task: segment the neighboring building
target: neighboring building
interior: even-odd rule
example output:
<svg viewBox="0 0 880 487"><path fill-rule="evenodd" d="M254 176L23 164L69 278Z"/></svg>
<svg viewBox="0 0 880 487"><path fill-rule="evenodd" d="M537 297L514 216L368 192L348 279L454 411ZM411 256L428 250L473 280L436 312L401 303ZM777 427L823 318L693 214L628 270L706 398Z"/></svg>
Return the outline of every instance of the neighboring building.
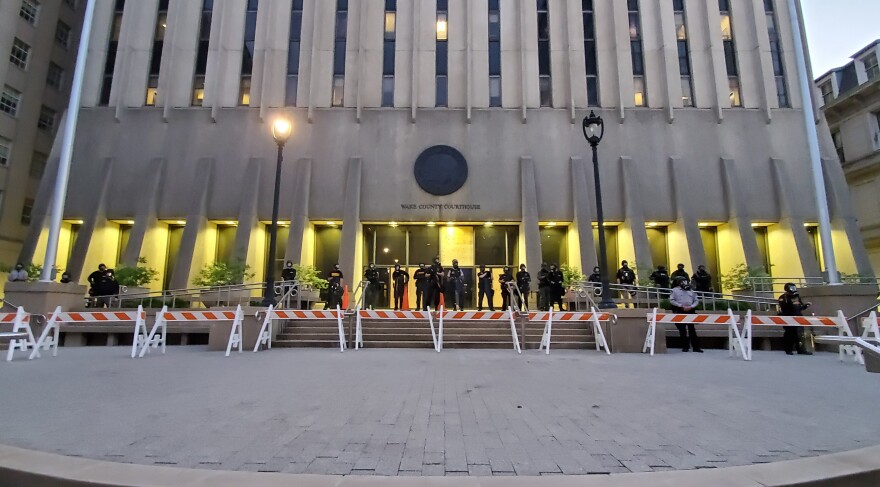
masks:
<svg viewBox="0 0 880 487"><path fill-rule="evenodd" d="M13 265L18 257L30 223L40 180L46 168L57 132L67 105L78 45L84 5L83 0L10 0L0 2L0 52L3 56L0 66L0 264Z"/></svg>
<svg viewBox="0 0 880 487"><path fill-rule="evenodd" d="M279 263L285 258L327 269L338 260L351 283L367 264L415 266L438 255L446 266L456 257L465 268L526 264L536 273L542 261L565 263L587 270L596 263L591 152L583 137L581 119L593 109L607 121L600 154L611 271L625 258L644 272L659 264L707 265L716 276L740 264L766 268L779 277L820 275L815 225L817 218L787 3L773 0L351 0L98 0L58 263L81 278L100 262L130 264L142 256L163 275L157 286L184 288L207 262L245 259L260 279L266 258L276 149L269 130L272 120L282 115L292 119L295 131L284 152ZM844 272L871 271L849 207L839 198L831 198L839 266ZM52 178L46 178L23 257L40 260L45 248L44 220ZM841 170L827 174L832 196L847 190Z"/></svg>
<svg viewBox="0 0 880 487"><path fill-rule="evenodd" d="M816 81L822 95L822 109L828 122L831 138L851 191L854 208L875 274L880 272L880 126L880 38L852 56L853 61L845 66L828 72Z"/></svg>

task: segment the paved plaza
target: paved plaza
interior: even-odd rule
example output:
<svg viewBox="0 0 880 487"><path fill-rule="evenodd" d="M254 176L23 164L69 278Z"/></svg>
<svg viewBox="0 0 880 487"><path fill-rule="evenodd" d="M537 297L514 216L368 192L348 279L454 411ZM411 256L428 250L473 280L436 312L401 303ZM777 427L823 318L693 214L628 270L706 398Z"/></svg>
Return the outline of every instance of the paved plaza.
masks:
<svg viewBox="0 0 880 487"><path fill-rule="evenodd" d="M340 352L312 349L289 349L230 356L195 347L169 347L167 355L131 361L125 348L61 348L58 357L0 363L0 444L116 462L209 469L352 475L580 475L724 467L781 461L880 444L875 405L880 404L880 375L867 374L861 366L838 362L836 354L789 357L780 352L756 352L753 363L728 358L727 351L709 351L705 354L605 355L590 351L554 351L549 357L532 350L519 355L505 350L371 350Z"/></svg>

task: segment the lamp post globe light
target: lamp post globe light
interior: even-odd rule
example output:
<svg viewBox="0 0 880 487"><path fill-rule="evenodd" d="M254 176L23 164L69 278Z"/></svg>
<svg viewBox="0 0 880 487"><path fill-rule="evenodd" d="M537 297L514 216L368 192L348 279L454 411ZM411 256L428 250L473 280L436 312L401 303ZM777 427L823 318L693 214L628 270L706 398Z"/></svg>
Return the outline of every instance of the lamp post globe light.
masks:
<svg viewBox="0 0 880 487"><path fill-rule="evenodd" d="M599 309L609 309L618 307L611 296L607 263L607 254L604 227L604 218L599 167L598 162L598 146L604 136L604 120L591 110L589 115L583 119L583 129L584 137L591 146L594 175L599 245L599 265L601 280L601 301L599 305Z"/></svg>
<svg viewBox="0 0 880 487"><path fill-rule="evenodd" d="M277 146L277 159L274 188L274 193L272 219L270 230L270 236L269 249L266 266L263 306L275 305L274 284L275 278L274 273L274 269L276 257L277 235L280 191L280 182L283 157L283 149L292 132L292 125L290 121L284 118L277 118L272 125L272 134Z"/></svg>

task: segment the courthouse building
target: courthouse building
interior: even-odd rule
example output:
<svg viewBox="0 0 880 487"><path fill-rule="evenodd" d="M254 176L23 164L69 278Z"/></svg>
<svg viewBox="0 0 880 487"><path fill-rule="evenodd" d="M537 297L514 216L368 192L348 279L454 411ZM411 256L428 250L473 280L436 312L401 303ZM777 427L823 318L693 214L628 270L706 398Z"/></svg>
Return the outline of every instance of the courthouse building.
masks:
<svg viewBox="0 0 880 487"><path fill-rule="evenodd" d="M850 63L827 73L816 80L822 96L822 110L828 122L833 143L851 189L854 208L875 273L880 271L880 192L880 40L877 40L853 55Z"/></svg>
<svg viewBox="0 0 880 487"><path fill-rule="evenodd" d="M206 263L244 259L261 278L266 259L276 148L269 128L277 116L289 117L295 129L284 151L278 266L284 258L325 269L338 261L350 283L370 261L384 268L398 263L409 268L438 256L447 267L454 257L466 268L528 265L534 274L542 261L571 265L589 271L597 263L594 191L590 151L580 122L592 109L605 119L606 133L599 149L611 269L626 258L642 272L661 264L705 265L716 276L743 262L781 277L821 275L817 217L793 45L788 2L772 0L98 0L58 262L81 279L100 262L130 264L142 256L163 275L154 287L185 288ZM850 205L844 176L837 162L825 165L835 247L841 271L870 273L870 265ZM39 261L45 249L45 214L53 180L46 177L23 256ZM828 144L825 155L832 162L835 150Z"/></svg>

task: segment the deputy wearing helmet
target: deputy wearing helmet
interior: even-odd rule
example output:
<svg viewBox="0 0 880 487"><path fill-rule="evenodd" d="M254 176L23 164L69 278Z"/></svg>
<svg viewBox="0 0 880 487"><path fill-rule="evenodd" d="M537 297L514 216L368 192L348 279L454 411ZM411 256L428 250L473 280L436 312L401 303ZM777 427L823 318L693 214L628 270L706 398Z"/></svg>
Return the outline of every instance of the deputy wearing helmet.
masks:
<svg viewBox="0 0 880 487"><path fill-rule="evenodd" d="M498 280L501 288L502 304L502 309L505 310L509 308L511 303L510 302L511 295L510 294L510 290L507 284L509 282L514 282L514 277L511 273L510 267L504 267L502 272L499 276Z"/></svg>
<svg viewBox="0 0 880 487"><path fill-rule="evenodd" d="M327 295L328 297L325 309L334 309L342 304L343 290L343 274L338 263L328 273L328 286Z"/></svg>
<svg viewBox="0 0 880 487"><path fill-rule="evenodd" d="M688 278L680 278L675 281L678 285L673 290L670 297L670 301L674 313L683 314L696 314L696 308L699 304L699 300L693 290L691 290ZM703 353L703 351L700 347L694 324L684 324L676 323L681 339L683 343L682 348L682 352L688 352L692 347L694 352Z"/></svg>
<svg viewBox="0 0 880 487"><path fill-rule="evenodd" d="M463 310L464 306L463 302L464 290L463 280L464 278L462 269L459 267L459 263L457 259L453 259L452 264L452 268L448 271L447 282L447 290L451 299L451 307L455 310Z"/></svg>
<svg viewBox="0 0 880 487"><path fill-rule="evenodd" d="M794 283L787 283L784 288L785 292L778 299L779 316L803 316L803 311L811 306L811 303L804 303L801 299L797 287ZM806 350L804 343L802 327L794 326L785 326L784 329L783 341L786 354L793 355L795 347L797 345L797 354L812 355L812 353Z"/></svg>

